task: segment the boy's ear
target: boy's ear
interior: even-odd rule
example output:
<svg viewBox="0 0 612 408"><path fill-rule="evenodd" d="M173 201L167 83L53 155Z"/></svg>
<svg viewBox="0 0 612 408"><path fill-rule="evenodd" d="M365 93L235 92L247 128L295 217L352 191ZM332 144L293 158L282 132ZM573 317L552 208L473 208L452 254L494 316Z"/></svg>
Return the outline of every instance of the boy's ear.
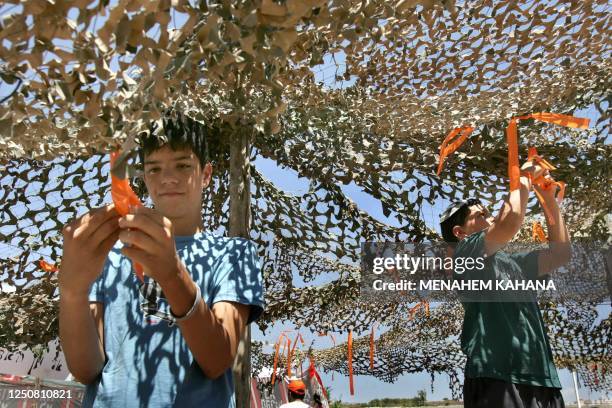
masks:
<svg viewBox="0 0 612 408"><path fill-rule="evenodd" d="M466 234L462 227L458 225L455 225L452 229L452 234L460 240L463 239L466 235Z"/></svg>
<svg viewBox="0 0 612 408"><path fill-rule="evenodd" d="M205 164L205 165L202 172L202 189L207 188L210 183L212 176L212 166L210 162L209 162Z"/></svg>

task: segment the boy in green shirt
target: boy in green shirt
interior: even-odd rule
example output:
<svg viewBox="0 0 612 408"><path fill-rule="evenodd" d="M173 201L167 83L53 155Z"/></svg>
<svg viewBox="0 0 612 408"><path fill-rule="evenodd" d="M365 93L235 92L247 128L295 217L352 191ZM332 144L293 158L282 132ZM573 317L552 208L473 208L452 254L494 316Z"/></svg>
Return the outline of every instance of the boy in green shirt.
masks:
<svg viewBox="0 0 612 408"><path fill-rule="evenodd" d="M510 300L505 293L504 301L485 301L484 297L473 299L460 294L465 313L461 342L462 348L467 357L465 372L464 395L464 407L519 408L563 408L564 404L560 391L561 387L543 322L535 297ZM545 189L532 184L531 180L543 175L548 178L547 171L530 162L524 165L520 188L511 192L497 217L492 217L477 199L454 203L441 215L441 231L445 241L456 243L454 257L484 257L484 268L480 270L468 270L462 275L454 274L455 278L468 279L511 280L522 279L526 280L541 279L555 269L569 262L571 251L569 236L555 197L556 187ZM506 253L500 250L518 233L524 220L529 194L532 188L537 190L552 219L547 219L549 238L549 248L526 253Z"/></svg>

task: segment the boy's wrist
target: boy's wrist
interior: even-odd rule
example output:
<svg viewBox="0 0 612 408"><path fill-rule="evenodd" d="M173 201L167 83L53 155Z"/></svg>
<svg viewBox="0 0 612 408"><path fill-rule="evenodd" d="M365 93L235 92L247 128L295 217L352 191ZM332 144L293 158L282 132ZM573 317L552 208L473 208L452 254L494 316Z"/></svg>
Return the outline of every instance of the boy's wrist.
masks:
<svg viewBox="0 0 612 408"><path fill-rule="evenodd" d="M544 203L549 208L554 210L558 210L559 208L557 200L554 194L549 195L547 194L538 194L538 197L539 201Z"/></svg>
<svg viewBox="0 0 612 408"><path fill-rule="evenodd" d="M178 267L178 271L176 275L172 275L161 282L158 282L162 289L173 313L179 316L185 315L190 309L194 303L194 299L197 299L197 285L181 261Z"/></svg>
<svg viewBox="0 0 612 408"><path fill-rule="evenodd" d="M160 286L164 287L169 286L175 285L180 282L182 276L184 272L185 274L184 266L181 260L177 256L176 261L176 266L170 269L173 269L164 275L155 277Z"/></svg>

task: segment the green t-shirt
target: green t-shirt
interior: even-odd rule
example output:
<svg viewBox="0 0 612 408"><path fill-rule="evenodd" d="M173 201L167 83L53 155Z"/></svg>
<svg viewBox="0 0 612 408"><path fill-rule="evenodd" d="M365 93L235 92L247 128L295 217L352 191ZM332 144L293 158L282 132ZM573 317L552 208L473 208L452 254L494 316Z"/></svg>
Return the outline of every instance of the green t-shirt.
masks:
<svg viewBox="0 0 612 408"><path fill-rule="evenodd" d="M460 291L459 295L465 311L461 342L462 349L467 357L465 372L465 378L476 378L483 377L499 379L517 384L523 384L561 388L541 314L534 295L530 301L515 301L491 302L473 301L474 297L464 297ZM536 279L538 268L538 251L511 254L499 251L489 257L485 256L485 232L471 234L456 246L455 257L485 257L483 269L467 271L462 275L454 275L456 279L491 279L495 280Z"/></svg>

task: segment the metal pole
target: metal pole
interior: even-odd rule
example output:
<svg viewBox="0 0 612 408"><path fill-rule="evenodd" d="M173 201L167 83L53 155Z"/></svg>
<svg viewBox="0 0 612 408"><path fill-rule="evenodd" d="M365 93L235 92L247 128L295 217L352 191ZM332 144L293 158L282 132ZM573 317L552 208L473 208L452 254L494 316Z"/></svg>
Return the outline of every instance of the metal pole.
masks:
<svg viewBox="0 0 612 408"><path fill-rule="evenodd" d="M249 234L251 218L250 209L250 176L249 172L250 166L249 160L250 146L248 134L242 131L239 135L232 135L230 150L230 203L229 236L249 238ZM251 332L249 324L239 344L233 368L236 408L250 408L250 402L251 371L250 356Z"/></svg>
<svg viewBox="0 0 612 408"><path fill-rule="evenodd" d="M572 376L574 384L574 388L576 397L577 404L577 408L581 408L581 404L578 389L577 376L575 370L572 370Z"/></svg>

